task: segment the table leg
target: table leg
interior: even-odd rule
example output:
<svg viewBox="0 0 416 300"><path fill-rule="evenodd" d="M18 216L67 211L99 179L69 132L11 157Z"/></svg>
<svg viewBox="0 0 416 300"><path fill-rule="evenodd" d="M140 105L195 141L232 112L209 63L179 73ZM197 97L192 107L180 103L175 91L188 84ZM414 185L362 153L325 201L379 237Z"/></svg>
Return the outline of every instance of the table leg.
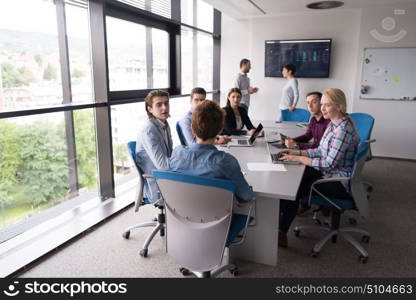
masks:
<svg viewBox="0 0 416 300"><path fill-rule="evenodd" d="M230 258L232 259L236 258L258 263L274 266L277 266L278 244L279 209L279 200L271 198L263 198L256 197L255 212L255 226L249 226L247 229L246 238L242 244L230 247Z"/></svg>

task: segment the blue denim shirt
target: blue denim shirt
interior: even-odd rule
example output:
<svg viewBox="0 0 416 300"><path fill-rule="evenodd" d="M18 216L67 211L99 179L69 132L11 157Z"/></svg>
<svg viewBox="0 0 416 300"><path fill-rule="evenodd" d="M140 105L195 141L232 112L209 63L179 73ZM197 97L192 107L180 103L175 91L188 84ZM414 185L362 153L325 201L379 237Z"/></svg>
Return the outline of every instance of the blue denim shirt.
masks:
<svg viewBox="0 0 416 300"><path fill-rule="evenodd" d="M170 170L193 175L231 180L236 186L235 194L239 202L245 202L250 201L253 197L253 192L251 188L248 184L243 175L237 159L231 155L223 151L219 151L214 145L203 145L195 143L188 146L177 146L174 150L170 159Z"/></svg>

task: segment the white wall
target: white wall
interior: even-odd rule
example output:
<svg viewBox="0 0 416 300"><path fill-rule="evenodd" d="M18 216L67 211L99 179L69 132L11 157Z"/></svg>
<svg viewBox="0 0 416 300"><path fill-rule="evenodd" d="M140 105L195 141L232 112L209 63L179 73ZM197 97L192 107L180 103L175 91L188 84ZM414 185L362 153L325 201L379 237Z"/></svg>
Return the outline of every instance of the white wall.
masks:
<svg viewBox="0 0 416 300"><path fill-rule="evenodd" d="M264 40L276 39L333 38L330 78L313 79L299 78L300 94L299 107L305 107L305 94L313 90L323 90L330 87L342 88L348 98L348 112L366 112L372 114L376 119L373 135L377 140L373 148L373 155L416 159L416 111L416 101L410 103L375 100L360 100L358 91L361 73L362 56L364 47L393 47L416 46L416 10L414 5L412 10L408 7L401 23L397 22L397 27L404 26L408 33L404 40L393 45L382 43L374 40L368 33L371 29L380 27L380 22L385 16L393 16L391 7L382 7L361 10L336 10L323 13L315 13L255 18L243 21L233 19L223 14L222 29L221 64L221 93L226 93L239 69L239 60L244 57L251 59L253 67L249 75L253 85L260 87L260 92L251 97L250 115L252 119L276 120L279 113L279 105L281 90L286 80L282 78L264 78ZM225 100L225 95L221 95L222 105Z"/></svg>
<svg viewBox="0 0 416 300"><path fill-rule="evenodd" d="M372 148L374 155L393 157L416 159L416 101L408 101L365 100L359 99L359 94L361 78L361 72L363 52L364 48L393 47L416 47L416 6L407 6L401 5L398 7L379 7L363 10L361 23L359 43L359 53L357 64L358 69L354 94L354 102L353 111L366 112L375 117L375 126L373 132L373 136L377 141ZM391 35L397 33L402 29L406 30L407 34L402 40L392 43L387 43L379 41L372 37L369 32L374 29L385 35ZM396 28L388 32L382 28L381 23L385 17L392 17L396 22ZM394 9L405 9L405 15L394 15ZM416 85L416 77L414 81Z"/></svg>

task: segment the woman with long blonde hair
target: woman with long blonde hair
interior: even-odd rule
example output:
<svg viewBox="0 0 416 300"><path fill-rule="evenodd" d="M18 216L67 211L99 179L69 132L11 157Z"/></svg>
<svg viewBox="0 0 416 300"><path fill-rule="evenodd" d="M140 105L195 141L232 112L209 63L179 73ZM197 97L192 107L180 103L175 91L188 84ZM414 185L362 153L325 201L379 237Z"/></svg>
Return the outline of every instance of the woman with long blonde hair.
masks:
<svg viewBox="0 0 416 300"><path fill-rule="evenodd" d="M281 201L280 212L281 215L279 231L279 244L283 247L287 246L287 232L296 215L300 199L309 195L311 184L320 178L345 177L351 177L354 164L354 158L358 147L359 139L352 121L347 112L347 106L345 94L342 90L335 88L329 88L324 91L321 101L321 109L324 118L331 121L328 125L319 145L318 148L305 150L291 150L287 149L280 151L285 154L281 160L290 161L296 161L306 165L306 168L297 194L296 201L289 201L285 200ZM337 182L331 182L320 184L317 189L323 194L329 197L344 199L352 199L350 195L348 186Z"/></svg>

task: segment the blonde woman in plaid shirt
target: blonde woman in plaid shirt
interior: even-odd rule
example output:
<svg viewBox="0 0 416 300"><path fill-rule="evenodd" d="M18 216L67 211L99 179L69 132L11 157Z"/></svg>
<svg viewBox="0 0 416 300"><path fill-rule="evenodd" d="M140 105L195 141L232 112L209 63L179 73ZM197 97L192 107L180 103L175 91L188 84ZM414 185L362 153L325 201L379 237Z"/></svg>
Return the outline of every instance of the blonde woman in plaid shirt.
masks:
<svg viewBox="0 0 416 300"><path fill-rule="evenodd" d="M296 215L299 203L299 200L309 195L310 188L313 182L321 178L340 177L350 177L351 175L354 163L354 157L358 147L359 139L352 121L346 112L346 97L342 90L335 88L331 88L324 91L321 101L321 109L324 118L331 120L322 138L318 148L305 150L294 150L286 149L281 151L286 154L282 160L291 161L296 161L306 165L305 171L297 194L296 201L281 200L280 208L279 246L283 247L287 247L287 232ZM329 197L345 199L351 199L347 185L344 185L339 182L332 182L319 185L318 190Z"/></svg>

